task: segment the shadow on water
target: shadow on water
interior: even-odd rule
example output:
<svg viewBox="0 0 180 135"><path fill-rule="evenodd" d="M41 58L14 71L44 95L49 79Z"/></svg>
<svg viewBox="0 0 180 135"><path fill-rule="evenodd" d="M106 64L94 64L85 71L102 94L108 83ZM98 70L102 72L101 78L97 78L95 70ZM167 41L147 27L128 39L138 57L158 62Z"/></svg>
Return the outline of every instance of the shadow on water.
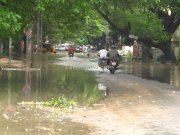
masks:
<svg viewBox="0 0 180 135"><path fill-rule="evenodd" d="M130 74L146 79L150 80L154 80L158 81L162 83L165 83L176 86L176 87L180 88L180 70L179 66L175 65L171 65L158 63L149 63L133 62L134 63L124 65L123 68L123 72L129 74Z"/></svg>
<svg viewBox="0 0 180 135"><path fill-rule="evenodd" d="M41 56L43 60L33 65L37 68L31 69L23 69L3 70L0 71L0 120L1 122L0 127L0 131L2 134L15 135L15 134L22 135L26 134L31 135L44 135L48 133L50 134L65 135L74 134L83 135L89 133L90 131L89 127L79 123L74 123L70 121L70 118L64 119L63 116L59 116L55 117L51 113L47 113L42 110L37 109L36 107L21 106L17 103L22 103L23 101L32 102L50 101L53 98L64 96L70 99L73 99L78 102L82 105L93 103L102 98L103 94L98 90L98 86L95 77L93 73L89 71L79 70L71 70L63 66L51 64L55 59L49 54L45 54ZM39 68L42 70L33 70Z"/></svg>

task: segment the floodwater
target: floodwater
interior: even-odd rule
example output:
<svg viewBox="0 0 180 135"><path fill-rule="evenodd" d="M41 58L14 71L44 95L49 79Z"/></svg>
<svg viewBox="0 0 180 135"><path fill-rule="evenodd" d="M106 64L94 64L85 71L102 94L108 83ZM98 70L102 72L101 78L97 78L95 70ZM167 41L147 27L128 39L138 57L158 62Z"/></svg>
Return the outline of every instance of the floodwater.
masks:
<svg viewBox="0 0 180 135"><path fill-rule="evenodd" d="M97 68L97 61L90 61L87 59L81 59L76 57L72 58L66 57L62 57L58 59L51 55L47 53L48 54L42 54L42 59L34 57L35 61L34 61L32 69L22 68L5 68L0 71L0 133L3 135L45 135L49 134L54 135L82 135L91 133L92 127L87 126L83 124L79 123L72 122L70 117L67 116L60 112L53 111L47 110L45 111L34 102L50 101L53 98L57 98L63 96L76 101L81 105L85 105L93 103L101 99L105 94L98 90L98 85L96 80L95 75L96 70L90 71L83 69L88 69ZM180 88L180 71L178 66L172 65L167 65L156 63L148 63L135 62L128 64L123 64L121 67L122 72L129 74L132 74L145 79L154 80L176 86ZM80 64L82 68L77 68ZM114 73L119 74L120 72Z"/></svg>
<svg viewBox="0 0 180 135"><path fill-rule="evenodd" d="M3 68L0 72L0 132L1 135L44 135L50 134L57 135L68 135L75 134L82 135L90 133L91 128L79 123L71 122L69 118L59 112L59 114L49 110L45 111L36 104L36 102L50 101L52 98L56 98L64 96L68 99L72 99L77 102L82 106L93 103L103 97L103 93L97 89L98 85L95 77L92 72L79 69L74 70L70 70L64 66L53 64L54 60L53 56L49 54L42 54L42 59L36 59L31 69L27 68Z"/></svg>
<svg viewBox="0 0 180 135"><path fill-rule="evenodd" d="M168 64L154 63L149 63L135 62L131 62L133 63L123 65L122 68L123 72L125 73L134 75L140 77L144 79L153 80L163 83L166 83L177 87L180 88L180 67L177 65Z"/></svg>

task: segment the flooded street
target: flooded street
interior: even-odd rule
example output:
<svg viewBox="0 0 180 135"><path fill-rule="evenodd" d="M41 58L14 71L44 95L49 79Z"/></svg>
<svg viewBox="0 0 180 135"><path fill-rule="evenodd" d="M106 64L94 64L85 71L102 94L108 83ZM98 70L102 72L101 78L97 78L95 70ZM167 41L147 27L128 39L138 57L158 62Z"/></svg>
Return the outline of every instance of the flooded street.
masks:
<svg viewBox="0 0 180 135"><path fill-rule="evenodd" d="M0 0L0 135L180 135L180 7L180 0L103 0Z"/></svg>
<svg viewBox="0 0 180 135"><path fill-rule="evenodd" d="M146 64L138 62L128 63L122 63L119 70L114 73L116 74L111 74L107 69L103 70L97 66L97 59L93 57L87 58L82 53L72 58L66 57L66 55L58 56L54 59L49 55L45 54L42 61L34 63L34 70L17 69L9 70L6 68L0 71L0 114L1 112L0 119L0 132L4 135L26 135L45 135L49 134L60 135L130 135L180 135L180 92L179 67L175 65L165 65L156 63ZM47 101L60 96L65 95L67 98L76 100L80 105L82 107L63 111L57 108L43 107L35 102ZM104 86L107 91L98 90L100 86ZM46 63L42 63L45 59ZM90 104L90 106L85 106Z"/></svg>
<svg viewBox="0 0 180 135"><path fill-rule="evenodd" d="M0 130L2 135L45 135L49 134L58 135L68 135L72 133L73 134L77 134L81 135L88 134L90 131L87 126L86 126L83 124L72 122L69 119L62 115L56 115L53 113L48 112L48 110L37 109L37 108L32 109L32 105L31 107L27 107L27 105L23 107L17 106L16 111L11 118L7 119L1 117L1 128ZM10 112L8 112L8 115L10 115ZM5 115L4 113L3 117Z"/></svg>
<svg viewBox="0 0 180 135"><path fill-rule="evenodd" d="M63 114L61 110L57 110L47 109L38 103L42 102L49 101L53 98L58 98L63 96L68 99L72 99L77 102L81 106L95 102L103 97L103 92L98 91L96 78L93 73L81 69L71 70L65 66L54 64L51 54L44 54L42 60L43 61L39 61L35 60L34 64L34 68L31 69L15 67L3 67L0 73L0 114L1 112L0 119L1 122L0 127L0 133L4 135L22 135L26 134L31 135L45 135L50 134L61 135L59 134L65 135L76 134L81 135L88 134L90 131L89 127L83 124L71 121L70 118ZM58 63L61 61L57 59ZM40 71L39 66L41 69Z"/></svg>
<svg viewBox="0 0 180 135"><path fill-rule="evenodd" d="M122 67L124 73L131 74L140 77L144 79L153 80L163 83L166 83L177 87L180 88L180 67L177 65L164 64L156 63L145 63L137 62L133 62L130 64L124 64Z"/></svg>
<svg viewBox="0 0 180 135"><path fill-rule="evenodd" d="M108 127L112 130L108 130L106 133L109 135L112 133L114 134L131 135L131 134L136 135L169 135L173 134L178 135L180 132L180 126L179 128L180 119L179 115L180 111L180 93L179 88L174 87L167 84L149 80L146 80L133 76L122 73L117 73L111 78L110 74L108 74L98 75L99 81L107 85L110 89L110 96L100 103L106 107L102 107L103 113L105 109L107 111L114 113L118 122L112 122Z"/></svg>
<svg viewBox="0 0 180 135"><path fill-rule="evenodd" d="M180 109L180 103L179 76L179 67L176 65L167 65L156 63L151 63L149 64L137 62L131 63L125 63L121 65L121 69L117 71L114 75L110 74L107 69L103 70L94 65L88 69L96 73L97 78L98 82L107 86L108 90L108 94L107 98L96 104L91 108L74 112L72 119L73 121L95 126L96 128L92 131L94 131L96 135L172 135L176 135L180 134L180 115L179 117ZM70 60L68 61L64 61L64 65L72 66ZM85 62L86 64L87 61L81 59L81 63ZM90 59L91 63L94 60Z"/></svg>

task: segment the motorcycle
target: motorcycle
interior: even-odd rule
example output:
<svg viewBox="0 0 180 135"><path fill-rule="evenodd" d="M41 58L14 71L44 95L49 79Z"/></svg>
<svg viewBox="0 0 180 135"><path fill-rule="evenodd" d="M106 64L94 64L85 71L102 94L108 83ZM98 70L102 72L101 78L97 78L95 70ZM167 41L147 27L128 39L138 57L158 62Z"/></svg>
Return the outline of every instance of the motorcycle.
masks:
<svg viewBox="0 0 180 135"><path fill-rule="evenodd" d="M74 55L74 49L71 45L67 50L68 51L68 55L69 57L73 57Z"/></svg>
<svg viewBox="0 0 180 135"><path fill-rule="evenodd" d="M74 55L74 53L69 53L69 55L68 53L69 57L73 57Z"/></svg>
<svg viewBox="0 0 180 135"><path fill-rule="evenodd" d="M105 67L107 67L107 62L108 62L107 58L101 58L100 60L99 58L98 66L102 68L104 70Z"/></svg>
<svg viewBox="0 0 180 135"><path fill-rule="evenodd" d="M109 61L109 65L108 68L111 74L115 74L114 73L118 68L118 60L117 59L113 59Z"/></svg>

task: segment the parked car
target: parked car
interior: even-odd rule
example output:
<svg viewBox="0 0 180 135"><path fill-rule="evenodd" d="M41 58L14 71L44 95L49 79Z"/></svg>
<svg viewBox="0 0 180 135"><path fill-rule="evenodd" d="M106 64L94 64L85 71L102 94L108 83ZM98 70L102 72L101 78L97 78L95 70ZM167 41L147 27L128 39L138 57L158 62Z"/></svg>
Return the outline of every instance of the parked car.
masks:
<svg viewBox="0 0 180 135"><path fill-rule="evenodd" d="M83 50L84 49L80 46L76 46L75 48L75 52L82 52Z"/></svg>
<svg viewBox="0 0 180 135"><path fill-rule="evenodd" d="M67 51L68 49L68 47L66 46L59 46L58 49L60 51Z"/></svg>

